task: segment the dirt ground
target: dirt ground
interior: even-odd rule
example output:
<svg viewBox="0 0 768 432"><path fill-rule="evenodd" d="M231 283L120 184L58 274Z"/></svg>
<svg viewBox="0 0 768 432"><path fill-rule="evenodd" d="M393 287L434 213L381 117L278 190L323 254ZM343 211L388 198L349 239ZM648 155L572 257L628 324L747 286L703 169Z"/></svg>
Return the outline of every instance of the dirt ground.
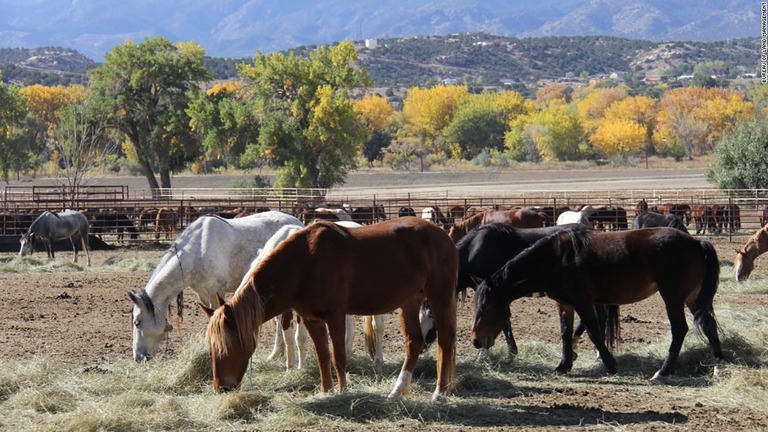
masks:
<svg viewBox="0 0 768 432"><path fill-rule="evenodd" d="M131 303L126 293L129 289L143 289L150 272L106 272L103 265L125 259L138 259L156 263L163 254L163 249L145 250L126 248L93 253L93 269L60 273L0 273L0 289L3 294L3 312L0 316L0 359L27 360L41 355L86 370L119 359L129 358L131 354ZM573 390L564 385L563 391L550 394L533 394L524 398L527 404L564 414L563 424L567 425L571 417L587 414L597 416L607 412L624 422L642 425L645 421L682 422L684 429L760 430L768 428L768 414L744 408L732 408L676 402L673 388L651 387L639 391L649 393L646 399L638 401L638 391L599 386L573 397ZM559 341L558 323L553 302L546 299L529 298L512 304L513 326L519 344L527 340ZM624 343L640 343L668 339L668 325L660 299L656 295L646 301L621 308ZM162 355L173 357L189 338L205 329L206 319L195 304L196 296L187 290L183 325L175 330L162 346ZM468 340L472 313L470 302L459 305L458 354L460 358L475 356L475 351ZM387 316L385 355L400 355L402 348L402 339L398 330L396 314L392 313ZM729 304L768 307L768 298L730 294L725 298L720 298L717 305ZM713 240L722 260L730 259L735 244L722 238ZM266 356L271 346L272 327L263 332L258 355ZM362 337L356 339L357 353L364 353ZM10 261L14 254L0 254L0 263ZM69 259L69 253L62 252L57 260Z"/></svg>

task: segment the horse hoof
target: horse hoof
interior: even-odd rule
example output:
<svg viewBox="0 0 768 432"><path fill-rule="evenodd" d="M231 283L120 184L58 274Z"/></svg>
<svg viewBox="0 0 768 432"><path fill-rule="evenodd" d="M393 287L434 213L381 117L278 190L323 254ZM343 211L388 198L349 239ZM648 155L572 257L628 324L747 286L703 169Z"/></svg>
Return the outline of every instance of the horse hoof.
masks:
<svg viewBox="0 0 768 432"><path fill-rule="evenodd" d="M555 373L559 375L565 375L569 372L570 368L562 365L560 365L555 369Z"/></svg>
<svg viewBox="0 0 768 432"><path fill-rule="evenodd" d="M436 391L432 396L432 402L446 403L448 401L448 397L444 394L438 391Z"/></svg>
<svg viewBox="0 0 768 432"><path fill-rule="evenodd" d="M658 370L653 376L650 381L653 382L662 384L667 382L667 376L661 374Z"/></svg>
<svg viewBox="0 0 768 432"><path fill-rule="evenodd" d="M394 401L398 401L401 400L401 395L397 393L393 392L388 395L387 399Z"/></svg>
<svg viewBox="0 0 768 432"><path fill-rule="evenodd" d="M730 371L724 363L720 362L714 365L713 376L715 378L728 378L730 375Z"/></svg>

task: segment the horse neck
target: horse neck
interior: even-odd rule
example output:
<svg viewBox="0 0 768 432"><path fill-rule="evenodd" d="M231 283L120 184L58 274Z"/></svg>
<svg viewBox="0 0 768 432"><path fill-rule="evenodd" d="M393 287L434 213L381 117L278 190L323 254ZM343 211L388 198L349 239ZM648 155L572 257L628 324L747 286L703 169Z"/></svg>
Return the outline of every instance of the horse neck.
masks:
<svg viewBox="0 0 768 432"><path fill-rule="evenodd" d="M160 265L151 276L145 288L147 294L158 309L164 310L172 298L178 295L188 285L184 282L183 273L183 268L180 262L180 258L177 253L169 251L163 259ZM206 305L212 307L211 301L214 299L204 299L200 296L204 303L210 303Z"/></svg>
<svg viewBox="0 0 768 432"><path fill-rule="evenodd" d="M752 254L754 258L768 251L768 230L765 228L763 228L752 238L747 243L744 248L745 252Z"/></svg>

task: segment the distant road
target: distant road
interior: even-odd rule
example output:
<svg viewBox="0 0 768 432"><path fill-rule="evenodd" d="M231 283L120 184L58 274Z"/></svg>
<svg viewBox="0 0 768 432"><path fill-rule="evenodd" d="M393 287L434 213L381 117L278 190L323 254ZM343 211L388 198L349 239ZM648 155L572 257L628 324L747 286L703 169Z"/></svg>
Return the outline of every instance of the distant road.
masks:
<svg viewBox="0 0 768 432"><path fill-rule="evenodd" d="M522 170L454 172L427 172L423 173L397 172L382 169L358 171L350 174L345 185L334 189L333 194L348 192L373 193L377 191L425 192L455 191L478 192L509 191L566 191L654 189L706 189L714 187L706 180L704 168L681 169L655 169L627 168L617 169L595 168L591 169ZM174 188L228 188L236 184L247 184L254 175L212 175L174 176L171 181ZM127 185L132 196L151 196L146 179L140 176L123 176L88 180L88 184L105 185ZM48 185L57 183L53 179L40 178L36 179L10 183L15 186Z"/></svg>

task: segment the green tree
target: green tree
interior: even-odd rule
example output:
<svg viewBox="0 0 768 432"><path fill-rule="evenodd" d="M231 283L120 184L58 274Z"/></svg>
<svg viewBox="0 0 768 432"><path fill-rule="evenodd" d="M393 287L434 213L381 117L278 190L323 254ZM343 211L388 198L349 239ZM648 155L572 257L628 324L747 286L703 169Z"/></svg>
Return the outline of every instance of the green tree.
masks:
<svg viewBox="0 0 768 432"><path fill-rule="evenodd" d="M751 120L742 122L725 134L714 149L715 160L707 173L708 180L715 184L718 188L730 189L756 188L761 189L768 188L768 120L761 116L759 116Z"/></svg>
<svg viewBox="0 0 768 432"><path fill-rule="evenodd" d="M33 159L28 147L29 137L26 130L22 127L26 112L25 108L26 104L25 98L16 85L6 86L0 80L0 173L5 183L9 181L11 171L18 173L29 166L29 162Z"/></svg>
<svg viewBox="0 0 768 432"><path fill-rule="evenodd" d="M199 135L203 145L205 162L218 160L227 165L231 164L238 166L240 157L248 144L256 143L258 135L258 122L254 113L253 106L242 98L241 82L230 82L222 84L217 84L204 93L202 92L192 99L187 110L193 131Z"/></svg>
<svg viewBox="0 0 768 432"><path fill-rule="evenodd" d="M209 79L209 74L203 66L204 50L194 42L174 44L162 37L146 39L140 44L130 41L117 46L105 55L105 63L91 71L91 96L95 105L107 116L109 126L118 130L126 136L151 189L171 187L170 173L181 169L199 153L199 146L189 126L190 120L185 110L198 82ZM156 180L156 171L160 177L160 183Z"/></svg>
<svg viewBox="0 0 768 432"><path fill-rule="evenodd" d="M507 128L507 120L491 106L495 95L486 93L479 95L469 95L465 97L457 108L448 126L443 130L443 134L448 144L454 148L454 155L466 159L472 159L485 149L503 150L505 133Z"/></svg>
<svg viewBox="0 0 768 432"><path fill-rule="evenodd" d="M365 72L354 66L357 56L354 46L347 41L333 47L322 46L305 57L290 54L276 53L265 55L257 53L252 64L241 65L239 70L246 93L255 106L260 125L258 143L247 146L242 163L252 163L257 156L266 158L282 169L275 184L281 187L313 187L328 188L343 182L348 172L355 167L355 160L365 136L364 129L358 120L349 97L351 90L369 86L369 81Z"/></svg>

